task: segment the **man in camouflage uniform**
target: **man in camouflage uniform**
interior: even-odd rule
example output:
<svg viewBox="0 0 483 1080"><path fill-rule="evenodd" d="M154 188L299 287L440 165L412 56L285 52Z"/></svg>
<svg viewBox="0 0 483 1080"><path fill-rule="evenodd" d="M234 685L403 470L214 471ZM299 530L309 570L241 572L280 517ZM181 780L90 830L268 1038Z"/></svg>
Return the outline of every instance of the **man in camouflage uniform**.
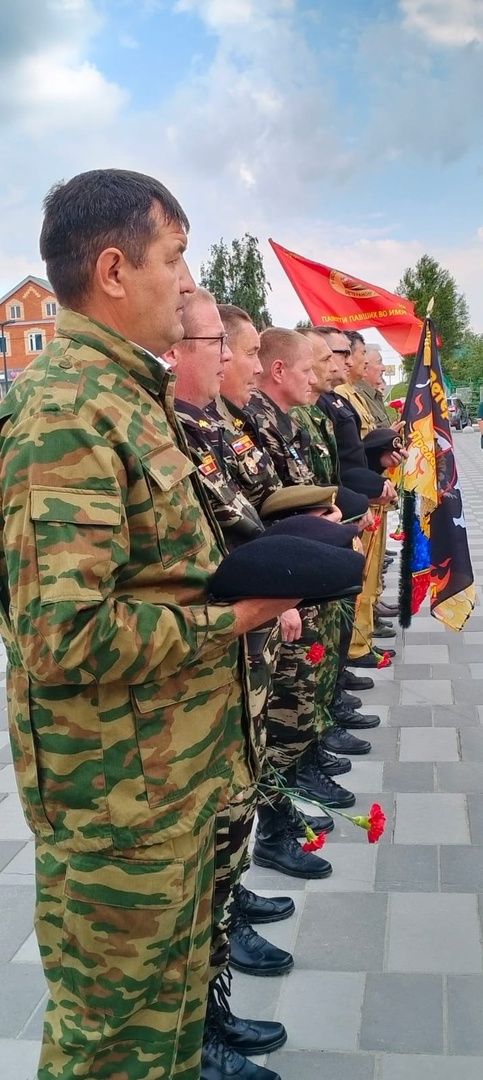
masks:
<svg viewBox="0 0 483 1080"><path fill-rule="evenodd" d="M174 414L172 378L157 357L180 337L183 297L195 288L183 258L188 222L179 204L157 180L121 170L98 170L54 187L47 198L40 246L52 284L62 306L55 339L16 381L0 408L1 574L1 627L8 654L9 723L18 784L26 817L36 836L37 882L36 927L49 993L38 1076L39 1080L198 1078L207 986L213 877L213 825L216 812L235 788L246 786L258 768L244 712L238 637L278 614L287 604L255 600L221 607L207 602L208 583L225 549Z"/></svg>
<svg viewBox="0 0 483 1080"><path fill-rule="evenodd" d="M355 611L353 602L346 601L323 605L319 614L322 638L327 647L317 687L316 704L319 711L318 728L324 731L323 745L350 754L364 754L371 750L370 742L355 738L347 729L364 730L378 725L378 718L374 716L363 716L356 711L363 702L346 693L338 684L346 663ZM314 384L310 404L295 407L290 414L309 435L308 461L319 483L334 483L339 484L337 502L345 518L360 513L358 527L361 532L371 519L367 497L352 492L340 484L340 474L336 443L332 423L317 405L319 395L330 387L329 365L332 355L325 336L312 329L300 331L312 347Z"/></svg>
<svg viewBox="0 0 483 1080"><path fill-rule="evenodd" d="M283 767L291 781L321 800L329 807L341 808L353 805L356 796L337 784L323 772L323 750L317 737L315 707L317 674L307 655L309 646L320 639L318 607L304 607L302 612L303 632L299 641L280 645L268 709L267 729L272 742L274 763L279 768ZM251 396L249 410L258 422L263 447L270 455L282 484L314 484L314 474L308 463L309 435L289 415L289 409L298 404L307 404L314 384L311 346L302 336L293 331L270 328L261 334L260 360L262 367L258 390ZM278 859L278 825L266 808L259 808L259 827L253 855L254 861L261 865L276 866ZM339 521L341 516L338 510L334 518Z"/></svg>

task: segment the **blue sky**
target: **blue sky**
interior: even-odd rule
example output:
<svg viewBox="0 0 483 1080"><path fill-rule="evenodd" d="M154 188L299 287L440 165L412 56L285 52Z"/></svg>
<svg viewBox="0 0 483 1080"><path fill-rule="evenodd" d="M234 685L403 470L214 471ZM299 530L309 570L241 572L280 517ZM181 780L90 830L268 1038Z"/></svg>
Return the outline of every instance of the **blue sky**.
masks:
<svg viewBox="0 0 483 1080"><path fill-rule="evenodd" d="M51 183L85 169L115 165L154 173L173 189L185 206L192 223L189 256L195 274L213 242L222 236L228 241L248 230L259 237L272 287L270 306L275 321L289 325L304 313L267 245L268 235L298 252L392 289L403 271L427 251L448 267L467 296L473 328L483 332L483 201L483 0L279 0L35 0L17 0L0 11L0 70L2 161L0 184L0 291L5 291L27 272L42 273L37 247L43 197Z"/></svg>

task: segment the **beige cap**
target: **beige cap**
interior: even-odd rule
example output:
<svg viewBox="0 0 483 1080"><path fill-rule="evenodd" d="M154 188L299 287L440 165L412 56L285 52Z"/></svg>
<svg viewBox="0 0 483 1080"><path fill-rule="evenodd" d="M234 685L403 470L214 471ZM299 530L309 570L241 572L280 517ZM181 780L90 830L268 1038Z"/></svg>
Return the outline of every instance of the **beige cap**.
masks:
<svg viewBox="0 0 483 1080"><path fill-rule="evenodd" d="M263 503L259 511L260 517L263 519L281 514L292 513L303 510L319 507L330 509L334 504L338 489L336 486L305 485L301 484L280 488L269 496Z"/></svg>

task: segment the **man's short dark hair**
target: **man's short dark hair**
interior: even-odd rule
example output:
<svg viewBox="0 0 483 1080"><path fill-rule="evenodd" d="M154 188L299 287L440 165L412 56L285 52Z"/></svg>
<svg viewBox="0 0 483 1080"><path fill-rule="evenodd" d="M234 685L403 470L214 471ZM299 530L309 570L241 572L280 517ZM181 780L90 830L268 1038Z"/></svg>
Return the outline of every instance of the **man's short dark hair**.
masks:
<svg viewBox="0 0 483 1080"><path fill-rule="evenodd" d="M217 306L220 317L226 332L232 339L243 324L248 324L254 326L251 316L243 309L238 306L230 304L218 304Z"/></svg>
<svg viewBox="0 0 483 1080"><path fill-rule="evenodd" d="M97 258L104 249L111 246L118 247L134 267L143 266L147 248L157 232L152 212L154 203L161 205L167 225L176 222L188 232L189 222L182 208L174 196L156 179L140 173L117 169L104 169L82 173L66 182L60 182L51 188L44 201L44 219L40 239L40 253L46 264L47 274L56 295L62 305L69 306L84 299L89 292Z"/></svg>
<svg viewBox="0 0 483 1080"><path fill-rule="evenodd" d="M364 337L357 331L353 330L345 331L345 333L350 341L353 352L355 348L358 343L365 345Z"/></svg>
<svg viewBox="0 0 483 1080"><path fill-rule="evenodd" d="M318 325L314 326L297 328L297 332L303 335L314 334L319 335L326 338L334 333L340 334L341 332L339 328L325 325Z"/></svg>

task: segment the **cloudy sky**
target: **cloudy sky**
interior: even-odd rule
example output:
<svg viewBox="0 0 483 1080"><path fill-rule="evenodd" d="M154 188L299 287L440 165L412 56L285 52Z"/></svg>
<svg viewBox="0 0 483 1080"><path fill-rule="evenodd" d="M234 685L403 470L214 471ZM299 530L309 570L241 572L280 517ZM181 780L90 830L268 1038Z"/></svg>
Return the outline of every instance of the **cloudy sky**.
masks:
<svg viewBox="0 0 483 1080"><path fill-rule="evenodd" d="M307 256L392 289L405 268L427 251L450 269L468 299L473 328L483 332L483 0L275 0L3 0L0 13L1 178L0 183L0 292L4 292L28 272L43 273L37 245L43 195L54 181L92 167L122 166L156 174L179 196L192 222L189 257L194 272L221 235L228 241L248 230L259 237L272 290L269 305L275 321L290 325L304 313L267 244L268 236Z"/></svg>

